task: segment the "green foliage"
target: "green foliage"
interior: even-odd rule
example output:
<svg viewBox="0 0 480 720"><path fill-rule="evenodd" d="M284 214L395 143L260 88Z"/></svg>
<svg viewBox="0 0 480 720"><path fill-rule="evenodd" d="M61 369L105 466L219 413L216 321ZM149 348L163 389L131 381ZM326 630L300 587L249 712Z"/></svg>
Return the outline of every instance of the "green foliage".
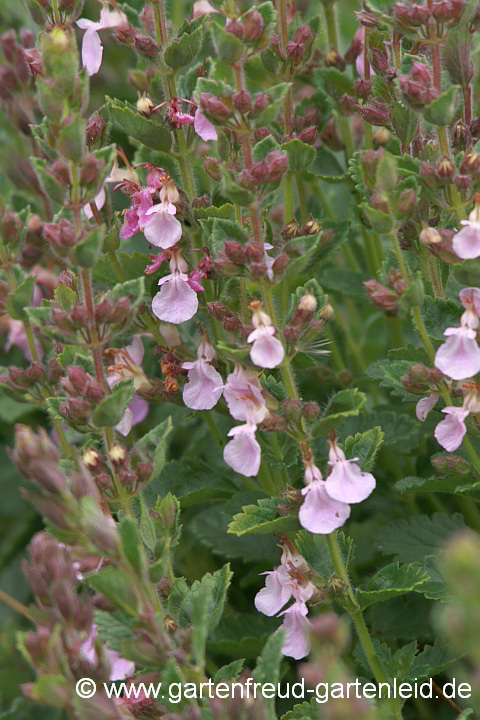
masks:
<svg viewBox="0 0 480 720"><path fill-rule="evenodd" d="M198 27L190 34L186 32L181 35L178 39L174 39L165 50L164 57L166 64L176 70L190 64L197 56L201 50L203 39L203 27Z"/></svg>
<svg viewBox="0 0 480 720"><path fill-rule="evenodd" d="M452 121L455 113L456 105L456 99L457 91L461 88L457 85L452 85L447 89L441 95L424 108L423 114L426 121L437 126L448 126Z"/></svg>
<svg viewBox="0 0 480 720"><path fill-rule="evenodd" d="M92 415L92 421L98 427L114 427L120 422L128 405L131 401L134 389L133 385L133 381L128 380L119 382L109 395L106 396L98 405Z"/></svg>
<svg viewBox="0 0 480 720"><path fill-rule="evenodd" d="M357 590L356 597L362 610L374 603L381 602L417 589L417 587L428 581L429 576L418 564L399 565L399 563L394 563L379 570L368 582L364 588Z"/></svg>
<svg viewBox="0 0 480 720"><path fill-rule="evenodd" d="M257 505L247 505L242 508L242 512L234 516L232 521L229 526L228 532L233 533L240 536L246 533L267 534L274 532L285 532L298 529L300 527L298 519L296 515L280 515L278 507L282 502L282 498L267 498L259 499Z"/></svg>
<svg viewBox="0 0 480 720"><path fill-rule="evenodd" d="M222 569L217 571L212 574L208 573L204 575L201 581L195 581L190 588L184 578L179 578L175 582L168 600L168 609L173 618L183 627L192 625L194 612L199 614L201 605L206 606L206 624L210 633L219 623L223 610L229 585L233 574L230 569L230 564L225 564Z"/></svg>
<svg viewBox="0 0 480 720"><path fill-rule="evenodd" d="M327 434L330 430L335 429L342 420L350 416L357 416L366 402L366 396L356 388L342 390L335 394L328 402L322 413L322 417L314 423L311 429L312 438Z"/></svg>
<svg viewBox="0 0 480 720"><path fill-rule="evenodd" d="M113 124L121 128L126 134L131 136L153 150L169 151L172 143L172 136L165 126L155 121L140 114L131 106L128 103L107 97L104 111L109 121Z"/></svg>

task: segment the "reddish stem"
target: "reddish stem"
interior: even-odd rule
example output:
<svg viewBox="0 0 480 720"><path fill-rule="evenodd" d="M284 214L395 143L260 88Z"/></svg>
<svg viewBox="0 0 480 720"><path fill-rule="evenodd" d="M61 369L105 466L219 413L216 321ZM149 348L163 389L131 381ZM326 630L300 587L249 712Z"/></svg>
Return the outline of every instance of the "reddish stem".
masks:
<svg viewBox="0 0 480 720"><path fill-rule="evenodd" d="M464 121L468 129L472 121L472 88L470 83L467 87L463 87L464 105Z"/></svg>

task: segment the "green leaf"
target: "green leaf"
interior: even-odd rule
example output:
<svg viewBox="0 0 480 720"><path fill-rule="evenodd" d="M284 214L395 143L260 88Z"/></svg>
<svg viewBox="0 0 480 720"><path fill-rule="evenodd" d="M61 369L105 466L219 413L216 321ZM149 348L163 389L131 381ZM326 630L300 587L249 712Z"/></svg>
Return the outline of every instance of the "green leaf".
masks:
<svg viewBox="0 0 480 720"><path fill-rule="evenodd" d="M463 516L458 513L449 516L442 513L435 513L431 518L426 515L420 515L405 519L396 520L380 529L375 538L375 544L384 555L394 555L396 560L403 562L409 562L423 560L426 555L434 555L439 548L456 532L466 528Z"/></svg>
<svg viewBox="0 0 480 720"><path fill-rule="evenodd" d="M376 457L383 442L384 434L381 427L377 426L363 433L358 433L354 436L347 437L343 444L346 456L349 460L357 456L360 460L360 464L362 471L367 472L371 471L374 465Z"/></svg>
<svg viewBox="0 0 480 720"><path fill-rule="evenodd" d="M375 381L380 381L379 386L388 389L393 396L400 397L405 402L417 402L421 397L406 390L401 378L407 375L409 367L414 363L404 360L393 361L386 359L382 359L373 363L366 369L365 373L367 377Z"/></svg>
<svg viewBox="0 0 480 720"><path fill-rule="evenodd" d="M280 148L279 144L278 144L273 135L269 135L256 143L253 149L253 158L255 162L259 162L263 160L269 153L274 151Z"/></svg>
<svg viewBox="0 0 480 720"><path fill-rule="evenodd" d="M424 119L431 124L442 127L449 126L452 122L455 115L457 90L461 89L459 85L452 85L437 98L428 105L424 107L423 111Z"/></svg>
<svg viewBox="0 0 480 720"><path fill-rule="evenodd" d="M393 220L392 216L382 211L372 207L371 205L365 203L360 205L360 206L367 221L372 228L377 232L383 234L388 234L391 230L393 226Z"/></svg>
<svg viewBox="0 0 480 720"><path fill-rule="evenodd" d="M415 111L396 101L392 103L390 111L390 120L393 128L397 136L403 145L406 146L411 142L417 133L418 121L418 115ZM376 76L373 80L377 80Z"/></svg>
<svg viewBox="0 0 480 720"><path fill-rule="evenodd" d="M444 330L448 327L454 326L460 324L460 318L463 312L463 308L450 300L446 300L441 298L434 298L426 296L422 309L422 313L428 333L433 339L444 342Z"/></svg>
<svg viewBox="0 0 480 720"><path fill-rule="evenodd" d="M205 654L206 644L209 627L209 616L213 598L213 587L212 583L206 582L200 582L199 587L191 594L192 608L192 652L195 664L201 668L205 666Z"/></svg>
<svg viewBox="0 0 480 720"><path fill-rule="evenodd" d="M76 294L72 289L65 285L59 284L55 289L54 293L55 299L61 309L67 312L71 311L76 302ZM72 348L74 353L76 351Z"/></svg>
<svg viewBox="0 0 480 720"><path fill-rule="evenodd" d="M315 159L308 169L308 172L325 181L335 183L345 182L346 176L334 154L321 145L320 147L316 148Z"/></svg>
<svg viewBox="0 0 480 720"><path fill-rule="evenodd" d="M140 495L140 531L142 539L146 547L153 553L154 553L157 541L156 535L155 524L149 510L144 498L144 494L143 491Z"/></svg>
<svg viewBox="0 0 480 720"><path fill-rule="evenodd" d="M445 642L437 638L432 646L426 645L421 653L417 655L409 668L403 678L404 681L409 682L437 675L458 659L453 657Z"/></svg>
<svg viewBox="0 0 480 720"><path fill-rule="evenodd" d="M167 439L173 428L172 419L169 417L143 436L135 445L132 451L133 455L143 459L146 457L150 458L153 453L153 470L150 482L156 479L163 470L166 461Z"/></svg>
<svg viewBox="0 0 480 720"><path fill-rule="evenodd" d="M234 206L230 203L225 203L218 207L213 205L206 208L194 208L194 214L197 220L204 219L215 218L228 219L232 219L234 212Z"/></svg>
<svg viewBox="0 0 480 720"><path fill-rule="evenodd" d="M131 624L132 620L130 616L126 615L119 611L110 612L99 610L94 610L94 619L98 634L101 640L111 649L120 652L122 643L132 638L132 633Z"/></svg>
<svg viewBox="0 0 480 720"><path fill-rule="evenodd" d="M342 420L350 416L357 416L366 402L366 395L355 388L342 390L335 394L328 403L323 413L323 417L316 421L312 427L311 432L313 438L325 435L331 430L336 428Z"/></svg>
<svg viewBox="0 0 480 720"><path fill-rule="evenodd" d="M26 307L31 305L32 301L33 290L36 282L35 275L31 275L18 285L16 291L8 293L8 313L10 317L16 320L24 320L27 318Z"/></svg>
<svg viewBox="0 0 480 720"><path fill-rule="evenodd" d="M215 22L212 22L211 29L216 50L221 60L226 64L231 66L238 62L243 56L243 52L244 50L242 41L232 34L227 32Z"/></svg>
<svg viewBox="0 0 480 720"><path fill-rule="evenodd" d="M202 47L203 39L203 28L199 27L190 34L186 33L182 34L179 38L174 39L167 47L164 54L164 59L167 65L177 70L191 63L196 58Z"/></svg>
<svg viewBox="0 0 480 720"><path fill-rule="evenodd" d="M122 541L123 551L128 562L136 573L142 576L146 566L146 560L144 550L140 533L134 519L129 517L124 517L118 526L120 537Z"/></svg>
<svg viewBox="0 0 480 720"><path fill-rule="evenodd" d="M214 683L217 684L221 682L227 682L236 680L240 674L242 672L245 660L243 659L239 659L221 667L215 674L213 680Z"/></svg>
<svg viewBox="0 0 480 720"><path fill-rule="evenodd" d="M322 720L323 714L321 708L321 704L317 701L316 697L313 697L309 702L307 701L294 705L294 707L286 713L281 716L280 720Z"/></svg>
<svg viewBox="0 0 480 720"><path fill-rule="evenodd" d="M283 502L282 498L278 498L273 497L259 499L257 505L247 505L242 508L242 512L235 515L228 527L228 532L233 533L240 536L246 533L267 534L274 532L286 532L299 529L300 526L297 515L280 515L277 508Z"/></svg>
<svg viewBox="0 0 480 720"><path fill-rule="evenodd" d="M98 427L114 427L120 422L128 405L131 401L134 390L134 385L132 380L119 382L108 396L106 396L98 405L92 415L92 421Z"/></svg>
<svg viewBox="0 0 480 720"><path fill-rule="evenodd" d="M31 157L30 160L34 167L37 175L48 196L55 202L59 204L64 204L66 189L47 169L47 161L43 158Z"/></svg>
<svg viewBox="0 0 480 720"><path fill-rule="evenodd" d="M346 268L341 268L334 266L328 265L322 268L320 273L317 277L323 288L329 292L339 293L342 296L347 296L364 301L366 296L365 289L363 283L369 277L362 271L357 271Z"/></svg>
<svg viewBox="0 0 480 720"><path fill-rule="evenodd" d="M281 145L281 150L288 154L288 172L292 173L297 173L307 169L316 157L316 153L314 148L298 139L293 139Z"/></svg>
<svg viewBox="0 0 480 720"><path fill-rule="evenodd" d="M60 130L56 139L56 146L62 155L76 163L80 162L83 156L85 149L85 122L82 117L78 116Z"/></svg>
<svg viewBox="0 0 480 720"><path fill-rule="evenodd" d="M219 622L222 614L228 588L233 574L230 569L228 562L217 572L205 574L200 581L195 581L189 589L184 578L176 579L168 599L168 611L181 627L188 627L192 625L192 619L194 595L200 593L202 597L207 585L211 590L211 598L209 602L207 627L209 632L213 630Z"/></svg>
<svg viewBox="0 0 480 720"><path fill-rule="evenodd" d="M313 534L302 529L296 536L296 546L299 552L305 559L310 566L322 577L328 580L336 573L334 568L328 543L325 535ZM352 561L354 553L354 547L353 540L345 535L343 532L337 532L337 540L344 563L347 569Z"/></svg>
<svg viewBox="0 0 480 720"><path fill-rule="evenodd" d="M401 565L398 563L393 563L379 570L368 582L364 588L357 590L356 597L362 610L374 603L388 600L392 598L412 591L424 583L429 579L429 575L420 565L416 564Z"/></svg>
<svg viewBox="0 0 480 720"><path fill-rule="evenodd" d="M336 68L332 67L317 69L314 72L315 79L319 81L321 85L327 94L329 96L337 101L345 94L351 95L355 95L353 87L352 81L347 75Z"/></svg>
<svg viewBox="0 0 480 720"><path fill-rule="evenodd" d="M91 268L95 265L96 261L99 256L103 246L105 231L105 225L97 226L82 240L74 246L74 262L83 268Z"/></svg>
<svg viewBox="0 0 480 720"><path fill-rule="evenodd" d="M87 574L86 577L90 585L95 589L100 592L112 602L114 606L126 613L136 616L137 612L137 600L131 580L127 574L121 569L112 566L108 566Z"/></svg>
<svg viewBox="0 0 480 720"><path fill-rule="evenodd" d="M452 268L455 279L460 283L470 287L478 285L478 279L480 276L480 258L475 258L477 259L468 260L458 263L453 264Z"/></svg>
<svg viewBox="0 0 480 720"><path fill-rule="evenodd" d="M404 493L409 491L430 493L435 492L451 494L460 494L480 500L480 481L469 483L465 483L465 478L450 476L432 476L425 478L413 476L408 476L395 483L394 487L397 492Z"/></svg>
<svg viewBox="0 0 480 720"><path fill-rule="evenodd" d="M156 150L169 151L172 143L172 136L170 131L163 125L156 121L146 117L137 112L127 103L116 99L112 99L106 96L106 110L108 118L112 123L118 126L125 132L151 149Z"/></svg>
<svg viewBox="0 0 480 720"><path fill-rule="evenodd" d="M276 632L269 637L257 661L254 673L255 680L263 685L272 683L276 688L280 678L280 667L282 660L282 648L284 640L284 630ZM275 712L275 697L264 700L267 706L267 712L269 720L276 720L277 716Z"/></svg>

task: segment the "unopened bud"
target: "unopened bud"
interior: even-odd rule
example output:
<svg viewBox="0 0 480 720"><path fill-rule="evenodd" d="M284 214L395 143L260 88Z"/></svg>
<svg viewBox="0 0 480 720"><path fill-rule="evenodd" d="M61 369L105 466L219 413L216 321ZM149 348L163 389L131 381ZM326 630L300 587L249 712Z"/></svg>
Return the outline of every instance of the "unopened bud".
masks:
<svg viewBox="0 0 480 720"><path fill-rule="evenodd" d="M252 108L252 97L250 93L246 90L241 90L232 96L232 100L235 108L242 114L249 112Z"/></svg>
<svg viewBox="0 0 480 720"><path fill-rule="evenodd" d="M260 12L253 6L243 17L244 37L245 40L254 42L260 38L264 30L264 19Z"/></svg>
<svg viewBox="0 0 480 720"><path fill-rule="evenodd" d="M134 41L135 47L140 53L146 57L151 58L156 58L160 51L160 47L151 37L147 35L135 34Z"/></svg>
<svg viewBox="0 0 480 720"><path fill-rule="evenodd" d="M227 23L225 28L227 32L232 34L239 39L242 40L244 36L244 28L243 24L236 19L230 19Z"/></svg>
<svg viewBox="0 0 480 720"><path fill-rule="evenodd" d="M225 122L232 114L227 105L211 93L201 93L199 99L201 108L219 122Z"/></svg>
<svg viewBox="0 0 480 720"><path fill-rule="evenodd" d="M222 179L222 172L220 162L215 158L211 156L206 156L204 159L204 168L207 174L214 180L218 182Z"/></svg>
<svg viewBox="0 0 480 720"><path fill-rule="evenodd" d="M372 82L362 79L364 78L360 78L356 80L355 87L355 91L356 97L360 99L365 100L371 95L372 89Z"/></svg>
<svg viewBox="0 0 480 720"><path fill-rule="evenodd" d="M315 125L311 125L301 131L299 135L299 139L303 142L310 145L315 143L317 135L317 129Z"/></svg>
<svg viewBox="0 0 480 720"><path fill-rule="evenodd" d="M149 97L144 94L137 100L136 107L137 111L147 116L152 114L152 110L154 106L153 101Z"/></svg>

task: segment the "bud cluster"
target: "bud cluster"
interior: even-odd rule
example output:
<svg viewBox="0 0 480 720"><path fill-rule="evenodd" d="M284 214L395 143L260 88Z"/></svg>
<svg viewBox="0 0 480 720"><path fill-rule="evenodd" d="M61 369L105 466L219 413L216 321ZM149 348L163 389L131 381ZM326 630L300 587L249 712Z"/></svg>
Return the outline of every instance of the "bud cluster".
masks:
<svg viewBox="0 0 480 720"><path fill-rule="evenodd" d="M409 285L402 278L401 273L392 267L388 273L387 284L385 285L373 279L363 283L367 291L370 298L376 306L384 310L387 316L396 316L400 308L400 299L407 289Z"/></svg>

